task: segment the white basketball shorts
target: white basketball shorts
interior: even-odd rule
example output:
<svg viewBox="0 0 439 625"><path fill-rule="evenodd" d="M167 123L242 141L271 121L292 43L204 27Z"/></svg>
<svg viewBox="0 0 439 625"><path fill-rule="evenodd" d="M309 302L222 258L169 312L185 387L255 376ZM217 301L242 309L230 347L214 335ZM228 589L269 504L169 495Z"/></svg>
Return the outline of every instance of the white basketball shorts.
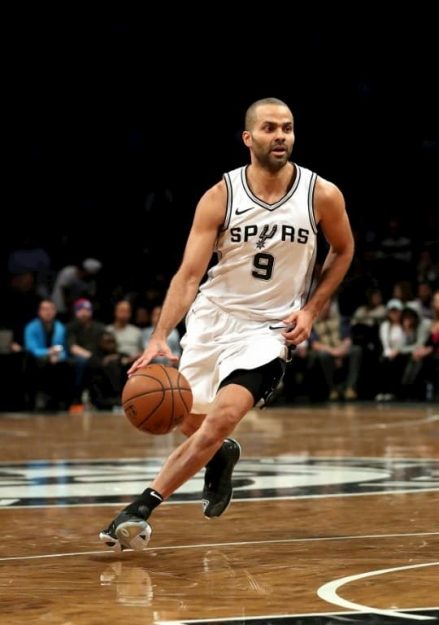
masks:
<svg viewBox="0 0 439 625"><path fill-rule="evenodd" d="M273 330L268 327L280 320L257 321L238 318L231 315L208 300L203 294L199 294L186 317L186 332L181 341L183 351L179 366L179 370L187 379L192 389L194 401L192 412L198 414L205 414L215 397L221 382L233 371L239 369L251 370L261 366L279 357L286 360L288 356L288 350L280 330Z"/></svg>

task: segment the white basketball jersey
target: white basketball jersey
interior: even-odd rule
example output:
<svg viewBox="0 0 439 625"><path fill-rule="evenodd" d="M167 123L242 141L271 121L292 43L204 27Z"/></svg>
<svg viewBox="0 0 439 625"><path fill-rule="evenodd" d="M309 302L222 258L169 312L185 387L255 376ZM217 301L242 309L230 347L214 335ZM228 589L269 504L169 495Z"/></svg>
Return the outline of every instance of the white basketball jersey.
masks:
<svg viewBox="0 0 439 625"><path fill-rule="evenodd" d="M252 193L246 179L246 166L224 174L228 195L227 209L224 224L217 241L218 263L209 270L207 279L200 289L203 294L220 308L235 316L262 321L283 319L292 311L302 308L309 296L316 255L316 240L317 230L313 209L313 198L316 174L296 164L296 177L293 185L283 198L273 204L267 204Z"/></svg>

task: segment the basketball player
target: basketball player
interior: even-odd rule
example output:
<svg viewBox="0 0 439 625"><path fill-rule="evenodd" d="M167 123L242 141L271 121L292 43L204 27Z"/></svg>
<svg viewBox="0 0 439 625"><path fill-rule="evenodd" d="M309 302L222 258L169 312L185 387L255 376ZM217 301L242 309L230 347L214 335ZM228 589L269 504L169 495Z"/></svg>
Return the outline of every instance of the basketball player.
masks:
<svg viewBox="0 0 439 625"><path fill-rule="evenodd" d="M183 352L179 368L190 384L194 395L193 415L183 423L182 430L188 437L170 456L149 488L124 509L100 535L101 540L116 550L128 548L140 550L146 547L152 531L147 520L154 508L206 465L203 499L205 517L218 517L229 504L232 493L232 472L240 454L239 444L228 436L252 407L271 393L282 377L290 345L296 345L308 338L315 318L341 282L349 267L353 254L353 239L342 194L336 186L290 160L295 137L293 115L285 103L274 97L254 102L246 112L243 140L250 152L251 164L228 173L203 195L197 207L181 265L171 281L159 321L142 356L136 360L128 373L132 373L159 355L176 361L165 339L187 312L186 333L182 340ZM319 280L311 296L310 289L316 257L316 238L318 225L329 243L329 249ZM218 253L218 263L209 271L207 281L199 286L214 251Z"/></svg>

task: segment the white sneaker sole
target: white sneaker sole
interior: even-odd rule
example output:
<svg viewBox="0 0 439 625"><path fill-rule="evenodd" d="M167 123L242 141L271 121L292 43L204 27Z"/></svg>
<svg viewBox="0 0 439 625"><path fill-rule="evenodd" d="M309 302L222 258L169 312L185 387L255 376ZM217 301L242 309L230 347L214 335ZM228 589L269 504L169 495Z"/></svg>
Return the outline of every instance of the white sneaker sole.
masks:
<svg viewBox="0 0 439 625"><path fill-rule="evenodd" d="M118 526L116 530L116 538L104 532L99 533L99 539L114 550L114 551L119 552L129 549L137 551L142 551L147 548L152 532L151 526L145 521L126 521Z"/></svg>
<svg viewBox="0 0 439 625"><path fill-rule="evenodd" d="M219 518L221 516L227 511L230 506L231 503L233 498L233 491L232 489L231 495L229 501L226 506L221 513L217 515L211 516L205 514L206 509L209 504L209 501L204 499L200 500L202 501L203 509L203 514L205 518L210 520Z"/></svg>

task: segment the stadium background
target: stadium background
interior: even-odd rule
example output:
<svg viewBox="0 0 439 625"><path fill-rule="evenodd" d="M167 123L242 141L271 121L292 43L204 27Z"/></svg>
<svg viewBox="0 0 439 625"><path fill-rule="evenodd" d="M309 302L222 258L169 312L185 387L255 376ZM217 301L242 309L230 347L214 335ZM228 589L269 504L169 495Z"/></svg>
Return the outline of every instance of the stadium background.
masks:
<svg viewBox="0 0 439 625"><path fill-rule="evenodd" d="M10 225L1 230L2 284L6 282L5 266L8 255L27 230L50 254L54 271L90 256L103 260L101 295L120 283L120 292L142 289L157 280L164 286L177 267L199 195L224 172L246 161L247 153L239 140L245 108L256 98L274 96L286 100L296 115L295 161L336 182L345 194L360 253L370 230L379 237L392 213L402 218L403 229L420 247L425 240L437 256L438 225L436 191L438 145L437 122L437 42L432 15L420 4L417 12L390 12L385 18L375 5L343 11L335 5L301 14L294 5L268 15L252 13L247 24L239 24L225 11L181 6L165 17L166 7L150 7L146 15L56 13L33 8L8 28L11 114L7 130L11 132L5 188L5 209Z"/></svg>

